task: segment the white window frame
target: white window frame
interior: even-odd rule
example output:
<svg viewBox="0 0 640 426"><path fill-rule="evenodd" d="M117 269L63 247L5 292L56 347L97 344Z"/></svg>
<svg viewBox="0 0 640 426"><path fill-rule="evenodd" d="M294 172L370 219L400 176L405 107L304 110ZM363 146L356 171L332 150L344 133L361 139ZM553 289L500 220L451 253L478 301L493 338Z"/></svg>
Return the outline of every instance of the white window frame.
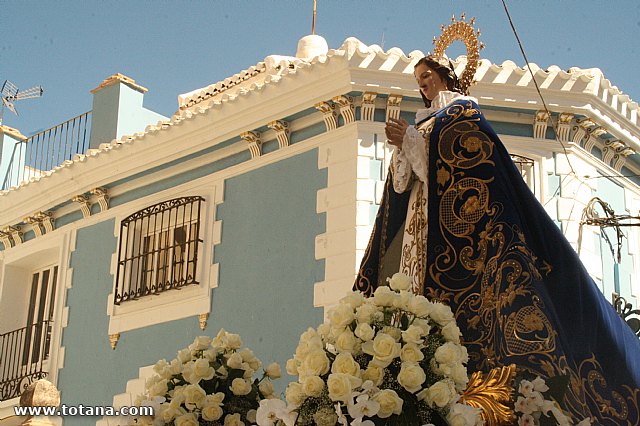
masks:
<svg viewBox="0 0 640 426"><path fill-rule="evenodd" d="M114 235L117 239L116 247L111 259L111 272L113 279L112 291L107 300L107 314L109 318L108 334L112 335L157 324L196 316L210 312L211 300L211 289L217 287L218 265L212 263L214 245L220 242L221 223L215 220L217 204L222 202L224 180L213 183L196 185L186 185L156 193L119 207L114 224ZM184 197L185 196L203 196L200 213L199 238L202 242L198 243L197 262L195 272L195 281L199 284L192 284L180 287L180 291L170 290L123 302L118 305L114 304L117 285L118 258L121 242L120 230L122 221L133 213L167 200Z"/></svg>

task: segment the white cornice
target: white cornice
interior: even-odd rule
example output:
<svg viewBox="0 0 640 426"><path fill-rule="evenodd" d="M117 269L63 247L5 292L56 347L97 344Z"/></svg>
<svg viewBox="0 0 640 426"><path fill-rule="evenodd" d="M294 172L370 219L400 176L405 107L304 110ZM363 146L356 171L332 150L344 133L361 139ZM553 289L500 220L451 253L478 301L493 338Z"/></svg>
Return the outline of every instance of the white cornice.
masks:
<svg viewBox="0 0 640 426"><path fill-rule="evenodd" d="M417 50L405 55L398 47L383 51L378 45L368 46L350 37L337 49L329 50L327 54L306 60L275 56L223 82L187 95L194 103L186 109L177 112L170 120L147 126L144 132L112 141L62 164L16 189L0 192L0 223L17 223L24 215L22 204L47 210L97 186L102 186L212 146L263 126L274 120L281 119L336 96L355 91L370 91L419 99L412 74L414 64L423 54ZM590 117L631 148L640 151L640 129L637 124L638 105L610 84L597 69L563 71L553 66L544 71L532 63L537 81L543 89L547 104L552 111L580 114ZM479 98L480 104L537 111L541 105L528 71L507 60L499 66L483 59L476 75L480 82L471 89L473 95ZM458 73L465 66L466 57L460 57L455 62ZM219 91L207 96L214 89Z"/></svg>

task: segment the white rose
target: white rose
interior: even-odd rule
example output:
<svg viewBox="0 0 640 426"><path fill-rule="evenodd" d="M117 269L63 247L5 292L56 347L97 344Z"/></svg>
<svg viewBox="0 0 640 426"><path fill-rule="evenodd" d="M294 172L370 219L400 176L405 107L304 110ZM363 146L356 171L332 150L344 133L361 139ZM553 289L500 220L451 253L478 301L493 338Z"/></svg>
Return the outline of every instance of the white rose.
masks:
<svg viewBox="0 0 640 426"><path fill-rule="evenodd" d="M352 292L340 300L340 304L344 304L349 306L354 310L360 306L364 303L364 296L361 292L357 291L359 292Z"/></svg>
<svg viewBox="0 0 640 426"><path fill-rule="evenodd" d="M468 381L469 381L466 368L463 364L459 363L452 366L451 371L451 378L454 380L456 389L460 391L466 389Z"/></svg>
<svg viewBox="0 0 640 426"><path fill-rule="evenodd" d="M412 283L412 279L404 273L399 272L394 274L391 278L387 278L387 282L389 283L389 287L394 290L398 291L403 290L410 290Z"/></svg>
<svg viewBox="0 0 640 426"><path fill-rule="evenodd" d="M355 361L350 353L339 353L334 360L331 369L331 373L342 373L347 374L358 377L360 373L360 368L359 364Z"/></svg>
<svg viewBox="0 0 640 426"><path fill-rule="evenodd" d="M371 326L367 323L359 323L355 330L355 335L363 341L369 341L373 339L375 335L375 332Z"/></svg>
<svg viewBox="0 0 640 426"><path fill-rule="evenodd" d="M460 343L461 332L459 328L455 322L450 322L442 328L442 334L444 338L448 341L456 343Z"/></svg>
<svg viewBox="0 0 640 426"><path fill-rule="evenodd" d="M352 378L350 375L341 373L333 373L329 375L327 382L327 386L330 399L334 401L341 401L347 403L351 396L352 390Z"/></svg>
<svg viewBox="0 0 640 426"><path fill-rule="evenodd" d="M234 414L227 414L225 417L224 422L224 426L245 426L245 423L241 420L241 416L238 412Z"/></svg>
<svg viewBox="0 0 640 426"><path fill-rule="evenodd" d="M206 392L199 385L195 384L189 384L184 389L184 395L185 399L184 404L189 410L193 410L195 408L201 408L205 402L206 396Z"/></svg>
<svg viewBox="0 0 640 426"><path fill-rule="evenodd" d="M237 378L232 381L231 389L234 395L247 395L251 390L251 384L248 380L240 378Z"/></svg>
<svg viewBox="0 0 640 426"><path fill-rule="evenodd" d="M379 386L382 382L384 378L385 370L375 365L369 365L366 370L362 374L362 380L368 380L372 381L375 386Z"/></svg>
<svg viewBox="0 0 640 426"><path fill-rule="evenodd" d="M400 372L397 377L398 383L411 393L415 393L422 389L422 385L426 379L426 374L417 362L406 362L402 363Z"/></svg>
<svg viewBox="0 0 640 426"><path fill-rule="evenodd" d="M175 426L197 426L200 424L199 423L195 414L193 413L188 413L180 416L175 419L174 422Z"/></svg>
<svg viewBox="0 0 640 426"><path fill-rule="evenodd" d="M286 363L286 368L287 374L292 375L298 375L298 362L294 359L288 359Z"/></svg>
<svg viewBox="0 0 640 426"><path fill-rule="evenodd" d="M425 297L421 295L418 295L411 298L408 303L407 307L408 311L413 313L418 317L424 318L430 315L430 314L433 309L433 303L431 302Z"/></svg>
<svg viewBox="0 0 640 426"><path fill-rule="evenodd" d="M205 405L222 405L222 403L225 397L225 394L221 392L218 392L214 394L207 395L205 401Z"/></svg>
<svg viewBox="0 0 640 426"><path fill-rule="evenodd" d="M162 404L160 410L160 414L162 419L165 423L169 423L178 417L183 415L187 413L187 412L184 408L180 407L180 403L175 403L172 399L171 403Z"/></svg>
<svg viewBox="0 0 640 426"><path fill-rule="evenodd" d="M393 303L393 307L398 309L407 310L408 310L408 304L411 299L412 299L413 295L412 293L402 290L404 291L400 291L396 298L394 299Z"/></svg>
<svg viewBox="0 0 640 426"><path fill-rule="evenodd" d="M314 350L323 348L323 344L321 338L314 329L310 328L301 335L294 357L300 360L304 359L308 353Z"/></svg>
<svg viewBox="0 0 640 426"><path fill-rule="evenodd" d="M304 402L305 398L305 394L301 384L297 382L292 382L288 384L285 393L285 397L288 403L298 406Z"/></svg>
<svg viewBox="0 0 640 426"><path fill-rule="evenodd" d="M148 381L147 386L149 397L164 396L168 391L168 380L163 379L156 381L150 386Z"/></svg>
<svg viewBox="0 0 640 426"><path fill-rule="evenodd" d="M173 389L173 393L172 398L170 403L176 406L180 406L185 400L184 392L186 388L186 386L177 386Z"/></svg>
<svg viewBox="0 0 640 426"><path fill-rule="evenodd" d="M383 327L382 332L389 335L394 338L395 342L399 342L401 338L401 331L399 328L392 326L387 326Z"/></svg>
<svg viewBox="0 0 640 426"><path fill-rule="evenodd" d="M331 326L330 324L325 322L325 323L320 324L318 327L317 332L321 337L322 338L326 338L329 334L331 330Z"/></svg>
<svg viewBox="0 0 640 426"><path fill-rule="evenodd" d="M198 336L200 337L196 337L194 341L188 348L192 351L202 351L207 349L211 343L211 338L207 336Z"/></svg>
<svg viewBox="0 0 640 426"><path fill-rule="evenodd" d="M220 405L210 404L204 406L201 413L204 420L209 421L216 421L223 415L223 410Z"/></svg>
<svg viewBox="0 0 640 426"><path fill-rule="evenodd" d="M183 378L188 382L192 384L196 384L200 382L201 378L201 377L196 374L195 369L195 361L191 361L184 364L182 371Z"/></svg>
<svg viewBox="0 0 640 426"><path fill-rule="evenodd" d="M242 357L239 353L235 352L228 357L226 363L229 368L236 369L240 369L242 368L242 364L243 362Z"/></svg>
<svg viewBox="0 0 640 426"><path fill-rule="evenodd" d="M354 335L349 329L345 329L343 332L338 335L335 341L334 346L338 352L344 352L353 353L357 349L358 345L358 341Z"/></svg>
<svg viewBox="0 0 640 426"><path fill-rule="evenodd" d="M393 306L393 302L397 295L393 290L386 286L381 286L376 289L373 297L373 301L376 305L381 306L389 307Z"/></svg>
<svg viewBox="0 0 640 426"><path fill-rule="evenodd" d="M387 418L394 414L398 415L402 413L403 400L399 398L396 392L390 389L384 389L373 395L372 399L380 404L380 408L377 414L381 418Z"/></svg>
<svg viewBox="0 0 640 426"><path fill-rule="evenodd" d="M177 359L173 359L175 360L172 360L168 368L168 373L172 375L177 375L181 373L182 369L182 363Z"/></svg>
<svg viewBox="0 0 640 426"><path fill-rule="evenodd" d="M251 423L253 426L257 421L257 410L253 409L249 410L248 410L246 415L247 421Z"/></svg>
<svg viewBox="0 0 640 426"><path fill-rule="evenodd" d="M239 349L242 345L242 341L239 335L237 334L228 333L226 336L226 344L227 348L232 349Z"/></svg>
<svg viewBox="0 0 640 426"><path fill-rule="evenodd" d="M356 313L356 318L359 323L371 323L373 316L378 310L377 306L367 303L357 308Z"/></svg>
<svg viewBox="0 0 640 426"><path fill-rule="evenodd" d="M324 381L320 377L316 376L307 376L301 379L302 389L305 394L312 397L319 397L324 389Z"/></svg>
<svg viewBox="0 0 640 426"><path fill-rule="evenodd" d="M436 349L434 356L435 361L441 364L445 364L452 365L462 362L463 356L461 349L460 351L461 346L456 344L452 342L447 342Z"/></svg>
<svg viewBox="0 0 640 426"><path fill-rule="evenodd" d="M470 406L463 404L455 403L451 408L447 416L447 420L450 426L473 426L480 423L480 409L474 408Z"/></svg>
<svg viewBox="0 0 640 426"><path fill-rule="evenodd" d="M165 359L161 359L154 365L153 370L154 372L164 379L171 379L170 365Z"/></svg>
<svg viewBox="0 0 640 426"><path fill-rule="evenodd" d="M239 353L241 355L243 362L247 363L251 369L255 371L259 370L261 366L261 362L256 358L254 354L250 349L246 348L243 348Z"/></svg>
<svg viewBox="0 0 640 426"><path fill-rule="evenodd" d="M414 320L412 325L421 329L422 331L422 335L425 336L429 334L431 329L431 327L428 320L418 318Z"/></svg>
<svg viewBox="0 0 640 426"><path fill-rule="evenodd" d="M339 329L345 328L347 326L355 319L354 310L350 305L340 304L330 309L327 316L332 326Z"/></svg>
<svg viewBox="0 0 640 426"><path fill-rule="evenodd" d="M402 337L403 341L407 343L420 344L423 342L423 328L419 327L412 324L408 327L406 331L402 331Z"/></svg>
<svg viewBox="0 0 640 426"><path fill-rule="evenodd" d="M445 305L441 303L434 303L432 311L430 315L432 319L442 326L446 326L446 324L455 320L452 312L449 306Z"/></svg>
<svg viewBox="0 0 640 426"><path fill-rule="evenodd" d="M401 350L400 357L403 362L418 362L424 360L424 355L420 349L415 343L409 343L403 346Z"/></svg>
<svg viewBox="0 0 640 426"><path fill-rule="evenodd" d="M432 408L434 404L439 407L442 408L446 406L451 402L456 400L458 396L453 384L450 380L442 380L437 382L427 389L424 398Z"/></svg>
<svg viewBox="0 0 640 426"><path fill-rule="evenodd" d="M177 355L177 359L183 364L187 362L191 361L192 358L191 351L187 348L180 350Z"/></svg>
<svg viewBox="0 0 640 426"><path fill-rule="evenodd" d="M362 348L363 352L373 356L372 364L385 368L397 357L400 355L401 346L394 338L387 334L383 333L379 333L374 339L375 340L363 343Z"/></svg>
<svg viewBox="0 0 640 426"><path fill-rule="evenodd" d="M273 362L266 368L265 372L268 377L272 379L277 379L281 377L281 370L280 366L277 362Z"/></svg>
<svg viewBox="0 0 640 426"><path fill-rule="evenodd" d="M203 380L209 380L214 377L215 372L214 368L210 366L208 359L198 359L193 363L194 374L198 376Z"/></svg>
<svg viewBox="0 0 640 426"><path fill-rule="evenodd" d="M321 376L325 374L329 371L330 366L330 362L324 350L315 350L309 353L298 368L299 374L300 376L304 376L311 375Z"/></svg>
<svg viewBox="0 0 640 426"><path fill-rule="evenodd" d="M261 382L260 381L259 387L258 385L260 391L265 398L267 398L272 395L273 395L275 391L274 388L273 383L272 385L271 381L266 380Z"/></svg>

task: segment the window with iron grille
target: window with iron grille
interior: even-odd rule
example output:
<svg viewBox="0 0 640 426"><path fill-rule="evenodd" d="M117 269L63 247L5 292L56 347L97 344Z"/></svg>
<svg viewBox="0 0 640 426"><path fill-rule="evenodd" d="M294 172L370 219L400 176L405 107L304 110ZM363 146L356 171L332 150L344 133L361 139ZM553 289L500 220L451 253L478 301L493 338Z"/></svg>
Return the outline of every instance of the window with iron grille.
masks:
<svg viewBox="0 0 640 426"><path fill-rule="evenodd" d="M200 214L203 198L199 196L193 196L173 199L150 206L127 217L120 223L120 242L114 302L117 306L125 301L132 300L193 284L199 284L196 278L196 271L199 243L203 242L200 237Z"/></svg>

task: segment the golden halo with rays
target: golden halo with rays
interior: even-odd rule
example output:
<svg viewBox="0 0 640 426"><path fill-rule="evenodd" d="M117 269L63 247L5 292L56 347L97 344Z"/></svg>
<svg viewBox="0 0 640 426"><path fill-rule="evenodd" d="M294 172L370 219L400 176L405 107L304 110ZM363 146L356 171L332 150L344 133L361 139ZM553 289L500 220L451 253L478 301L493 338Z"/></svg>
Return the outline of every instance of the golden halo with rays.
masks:
<svg viewBox="0 0 640 426"><path fill-rule="evenodd" d="M452 17L452 22L449 26L442 25L442 35L438 38L434 37L433 42L435 46L434 50L434 54L438 56L444 56L446 50L455 40L459 40L463 42L467 51L467 63L462 74L459 79L460 83L460 88L465 95L469 95L469 88L474 82L475 73L478 66L479 58L479 51L485 47L483 43L479 43L478 38L481 33L479 29L476 31L473 26L476 18L472 18L470 23L466 22L464 12L461 16L461 20L456 22L455 16Z"/></svg>

